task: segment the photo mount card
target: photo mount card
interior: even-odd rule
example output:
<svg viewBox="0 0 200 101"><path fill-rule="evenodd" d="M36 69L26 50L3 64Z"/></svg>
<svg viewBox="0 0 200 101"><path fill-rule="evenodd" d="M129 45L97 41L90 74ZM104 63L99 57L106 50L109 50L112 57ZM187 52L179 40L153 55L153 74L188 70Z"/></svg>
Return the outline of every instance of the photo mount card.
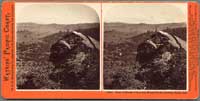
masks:
<svg viewBox="0 0 200 101"><path fill-rule="evenodd" d="M56 3L48 2L20 2L6 1L2 3L2 27L1 56L2 96L7 99L99 99L196 99L199 95L199 85L198 48L199 14L198 2L105 2L60 2Z"/></svg>

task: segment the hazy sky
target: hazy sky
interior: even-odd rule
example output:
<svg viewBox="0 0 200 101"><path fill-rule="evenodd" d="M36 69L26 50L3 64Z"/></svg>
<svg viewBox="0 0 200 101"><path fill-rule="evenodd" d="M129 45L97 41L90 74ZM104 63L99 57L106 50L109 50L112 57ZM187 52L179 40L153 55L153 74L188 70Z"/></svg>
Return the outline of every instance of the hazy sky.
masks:
<svg viewBox="0 0 200 101"><path fill-rule="evenodd" d="M98 14L100 13L100 4L62 4L56 3L58 4L52 3L42 3L44 4L32 3L29 4L25 3L17 3L15 7L16 17L16 22L18 23L27 22L31 22L43 24L57 23L58 24L71 24L84 23L88 23L99 22Z"/></svg>
<svg viewBox="0 0 200 101"><path fill-rule="evenodd" d="M107 22L114 22L133 23L148 23L152 24L161 23L166 23L183 22L187 22L187 3L165 3L124 3L118 4L112 3L114 4L108 3L107 4L103 4L103 9L104 21Z"/></svg>
<svg viewBox="0 0 200 101"><path fill-rule="evenodd" d="M82 4L64 3L66 4L60 3L45 3L41 4L37 3L29 3L31 4L23 3L17 3L16 6L16 21L17 23L26 22L31 22L45 24L55 23L60 24L69 24L84 23L88 23L99 22L100 12L100 4L92 3ZM148 23L152 24L159 23L164 23L183 22L187 22L187 3L119 3L104 3L103 6L103 15L104 19L102 19L106 22L114 22L135 23Z"/></svg>

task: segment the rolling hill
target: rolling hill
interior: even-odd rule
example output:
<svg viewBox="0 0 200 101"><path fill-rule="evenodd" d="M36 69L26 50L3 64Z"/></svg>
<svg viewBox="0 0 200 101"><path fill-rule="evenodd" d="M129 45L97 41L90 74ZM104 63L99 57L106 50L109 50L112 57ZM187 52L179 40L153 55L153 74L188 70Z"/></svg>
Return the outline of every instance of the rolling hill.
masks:
<svg viewBox="0 0 200 101"><path fill-rule="evenodd" d="M16 61L17 67L17 87L20 89L58 89L63 86L58 83L51 80L49 76L53 71L55 67L54 66L49 60L50 51L50 47L58 40L67 34L68 34L67 30L75 30L90 36L98 40L99 40L99 24L95 23L67 25L53 24L49 24L43 25L45 24L27 23L19 23L21 24L17 24L17 44L16 42L17 48L17 57Z"/></svg>
<svg viewBox="0 0 200 101"><path fill-rule="evenodd" d="M185 41L187 41L186 38L187 31L186 30L186 25L183 23L158 24L154 25L155 24L134 24L114 23L106 23L104 27L105 30L104 35L104 85L105 89L144 89L145 85L144 83L139 81L135 79L135 75L139 72L136 70L140 67L137 63L136 61L137 49L138 45L143 42L147 39L152 35L154 34L156 29L158 30L162 30L171 34L175 35Z"/></svg>

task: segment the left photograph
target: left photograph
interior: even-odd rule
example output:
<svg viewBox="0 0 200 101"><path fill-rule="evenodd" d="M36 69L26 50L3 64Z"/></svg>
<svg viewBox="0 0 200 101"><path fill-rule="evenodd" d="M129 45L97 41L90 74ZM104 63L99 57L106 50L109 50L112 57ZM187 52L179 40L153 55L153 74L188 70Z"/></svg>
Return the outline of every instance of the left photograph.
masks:
<svg viewBox="0 0 200 101"><path fill-rule="evenodd" d="M76 4L58 3L54 4L50 3L16 3L15 6L16 40L16 86L18 90L39 89L48 89L81 90L99 90L100 78L99 56L100 25L98 11L100 8L100 4Z"/></svg>

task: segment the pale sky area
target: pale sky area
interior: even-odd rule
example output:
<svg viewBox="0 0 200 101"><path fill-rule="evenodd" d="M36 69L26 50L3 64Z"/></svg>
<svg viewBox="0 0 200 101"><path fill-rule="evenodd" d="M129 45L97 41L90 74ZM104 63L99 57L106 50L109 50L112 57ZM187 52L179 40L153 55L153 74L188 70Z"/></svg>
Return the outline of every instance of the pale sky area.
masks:
<svg viewBox="0 0 200 101"><path fill-rule="evenodd" d="M122 3L118 4L114 3L106 3L108 4L103 4L103 9L104 21L107 22L113 22L132 23L146 23L151 24L168 23L172 23L187 22L187 3Z"/></svg>
<svg viewBox="0 0 200 101"><path fill-rule="evenodd" d="M49 24L53 23L62 24L67 24L88 23L94 23L99 22L100 13L101 7L100 3L88 3L80 4L74 3L68 4L70 3L37 3L16 3L15 9L16 15L16 23L31 22L43 24ZM105 22L113 22L134 23L147 23L151 24L162 23L170 23L187 22L187 3L104 3L103 6L103 17Z"/></svg>
<svg viewBox="0 0 200 101"><path fill-rule="evenodd" d="M33 22L33 23L46 24L56 23L59 24L69 24L88 23L95 23L99 22L98 14L100 14L100 8L101 8L100 4L92 4L94 3L88 4L72 4L74 3L69 4L65 3L66 4L60 3L61 4L57 3L28 3L30 4L24 3L16 3L15 9L16 15L16 23Z"/></svg>

